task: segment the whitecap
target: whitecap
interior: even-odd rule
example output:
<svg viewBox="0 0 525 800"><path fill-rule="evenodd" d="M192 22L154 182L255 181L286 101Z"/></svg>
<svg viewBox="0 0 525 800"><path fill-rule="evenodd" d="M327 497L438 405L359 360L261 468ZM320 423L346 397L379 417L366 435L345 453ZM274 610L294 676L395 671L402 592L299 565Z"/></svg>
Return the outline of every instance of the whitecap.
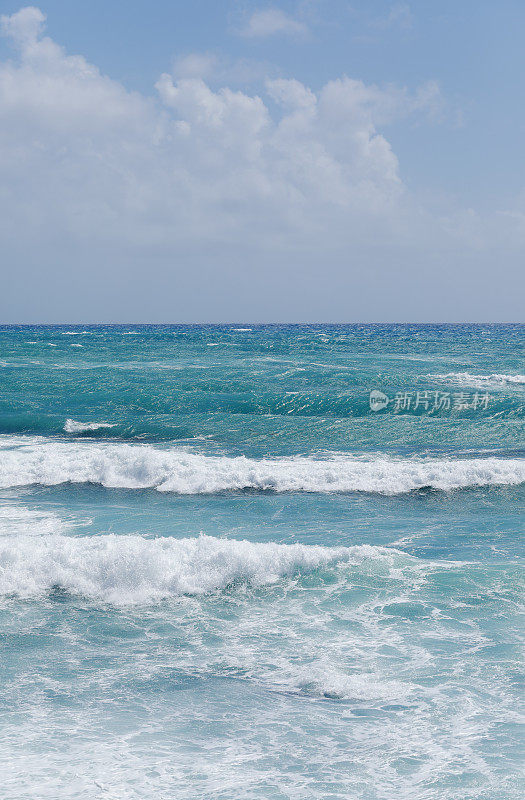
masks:
<svg viewBox="0 0 525 800"><path fill-rule="evenodd" d="M1 437L2 456L0 463L0 486L6 487L36 484L53 485L64 483L92 483L115 488L153 488L159 491L183 494L197 494L246 489L282 492L366 492L393 495L428 487L445 491L478 486L515 485L525 482L525 459L510 459L494 457L462 458L395 458L384 455L360 457L343 454L333 454L324 458L305 457L253 459L244 457L210 456L186 452L180 449L149 445L82 442L58 442L45 439L37 443L29 443L22 437ZM67 420L68 432L76 433L112 426L108 423L83 423Z"/></svg>
<svg viewBox="0 0 525 800"><path fill-rule="evenodd" d="M428 375L427 377L437 380L478 388L501 387L509 384L520 385L525 384L525 375L519 374L512 374L494 373L486 375L478 374L473 374L466 372L450 372L452 373Z"/></svg>
<svg viewBox="0 0 525 800"><path fill-rule="evenodd" d="M64 431L68 433L79 433L101 429L114 427L116 424L105 423L105 422L89 423L84 423L76 421L72 419L66 419L64 427Z"/></svg>
<svg viewBox="0 0 525 800"><path fill-rule="evenodd" d="M274 584L284 578L301 572L345 564L353 565L377 560L388 568L397 559L408 563L416 560L395 550L367 545L348 547L328 547L298 544L256 543L245 540L229 540L206 536L182 539L166 538L149 539L136 535L105 535L84 537L52 535L40 537L22 536L0 539L0 594L4 596L39 597L57 588L91 599L118 604L149 603L184 595L203 595L227 589L238 583L259 587Z"/></svg>

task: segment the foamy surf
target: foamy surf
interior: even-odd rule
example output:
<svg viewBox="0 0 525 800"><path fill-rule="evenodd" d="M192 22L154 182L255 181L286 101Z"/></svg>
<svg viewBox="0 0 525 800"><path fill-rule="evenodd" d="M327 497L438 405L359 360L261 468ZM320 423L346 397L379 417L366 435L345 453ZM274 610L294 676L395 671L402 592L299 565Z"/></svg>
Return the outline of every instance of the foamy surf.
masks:
<svg viewBox="0 0 525 800"><path fill-rule="evenodd" d="M176 539L170 538L149 539L135 535L120 536L108 534L94 537L74 537L51 535L36 538L28 536L0 539L0 595L38 598L57 588L89 599L118 604L152 603L171 597L208 594L242 583L257 587L273 584L287 576L324 567L333 567L339 563L358 564L366 560L384 562L388 570L396 560L403 563L416 561L396 550L368 545L349 547L331 547L297 544L255 543L245 540L226 540L202 535L197 538Z"/></svg>
<svg viewBox="0 0 525 800"><path fill-rule="evenodd" d="M130 321L117 327L70 325L2 328L0 475L0 604L2 615L2 699L6 710L0 746L1 800L79 798L237 798L263 800L275 797L394 798L520 800L519 735L522 569L519 538L522 465L522 430L525 412L522 357L523 326L258 326L236 321L220 326L142 326ZM377 382L389 394L427 389L491 395L488 408L424 410L369 412L368 392ZM81 426L117 423L110 429L64 432L66 417ZM428 378L429 373L453 374L446 379ZM253 326L250 337L233 329ZM445 491L417 491L426 484Z"/></svg>
<svg viewBox="0 0 525 800"><path fill-rule="evenodd" d="M0 487L12 487L36 484L91 483L110 488L150 489L181 494L200 494L240 490L252 490L282 492L364 492L390 495L401 494L424 488L430 488L446 491L471 487L522 484L525 480L525 459L506 459L494 457L463 459L429 458L354 457L340 454L327 458L300 457L267 459L251 459L243 457L209 456L147 445L110 444L87 442L55 442L43 439L25 443L23 437L6 437L1 441Z"/></svg>
<svg viewBox="0 0 525 800"><path fill-rule="evenodd" d="M37 536L53 534L61 534L66 532L72 527L87 524L86 520L73 520L60 517L51 511L8 503L0 505L0 537Z"/></svg>
<svg viewBox="0 0 525 800"><path fill-rule="evenodd" d="M478 374L473 374L466 372L450 372L452 373L428 375L428 377L436 380L453 383L460 385L469 386L475 388L489 388L490 386L521 385L525 384L525 375L519 374L512 374L494 373L486 375Z"/></svg>

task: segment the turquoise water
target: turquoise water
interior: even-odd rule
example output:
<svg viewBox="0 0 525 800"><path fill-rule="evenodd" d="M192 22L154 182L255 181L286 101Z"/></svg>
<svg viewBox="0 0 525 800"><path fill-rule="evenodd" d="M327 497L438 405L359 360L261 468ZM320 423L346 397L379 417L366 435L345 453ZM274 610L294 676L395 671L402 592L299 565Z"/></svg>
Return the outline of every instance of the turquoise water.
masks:
<svg viewBox="0 0 525 800"><path fill-rule="evenodd" d="M2 631L0 761L2 796L9 800L61 798L268 800L319 798L367 800L517 800L522 797L522 720L523 564L521 539L525 490L525 326L441 326L421 325L263 326L240 324L219 326L0 326L0 623ZM377 412L370 409L369 391L381 390L390 402Z"/></svg>

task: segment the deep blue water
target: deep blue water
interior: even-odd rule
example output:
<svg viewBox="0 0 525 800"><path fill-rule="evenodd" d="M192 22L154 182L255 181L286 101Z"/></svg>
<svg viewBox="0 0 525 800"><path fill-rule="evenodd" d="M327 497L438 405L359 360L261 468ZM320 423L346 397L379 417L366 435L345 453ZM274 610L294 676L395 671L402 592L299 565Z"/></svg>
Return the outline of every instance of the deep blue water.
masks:
<svg viewBox="0 0 525 800"><path fill-rule="evenodd" d="M61 798L139 800L307 800L521 800L523 637L523 512L525 493L525 325L344 325L264 326L238 324L218 326L0 326L0 622L2 637L0 731L1 796L9 800ZM370 390L386 394L387 406L375 412L369 405Z"/></svg>

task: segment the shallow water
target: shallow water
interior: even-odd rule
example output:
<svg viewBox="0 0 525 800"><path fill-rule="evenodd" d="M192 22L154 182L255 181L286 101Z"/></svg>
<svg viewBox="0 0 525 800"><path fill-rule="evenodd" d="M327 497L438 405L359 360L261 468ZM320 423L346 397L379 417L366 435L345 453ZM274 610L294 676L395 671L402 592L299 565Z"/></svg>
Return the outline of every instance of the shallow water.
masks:
<svg viewBox="0 0 525 800"><path fill-rule="evenodd" d="M8 800L46 798L273 798L516 800L522 797L521 667L523 579L521 538L525 492L525 381L524 326L236 326L0 327L0 615L3 640L0 751L3 794ZM382 390L392 401L378 413L370 410L369 391ZM412 393L410 408L395 408L395 396ZM432 405L448 393L451 408Z"/></svg>

